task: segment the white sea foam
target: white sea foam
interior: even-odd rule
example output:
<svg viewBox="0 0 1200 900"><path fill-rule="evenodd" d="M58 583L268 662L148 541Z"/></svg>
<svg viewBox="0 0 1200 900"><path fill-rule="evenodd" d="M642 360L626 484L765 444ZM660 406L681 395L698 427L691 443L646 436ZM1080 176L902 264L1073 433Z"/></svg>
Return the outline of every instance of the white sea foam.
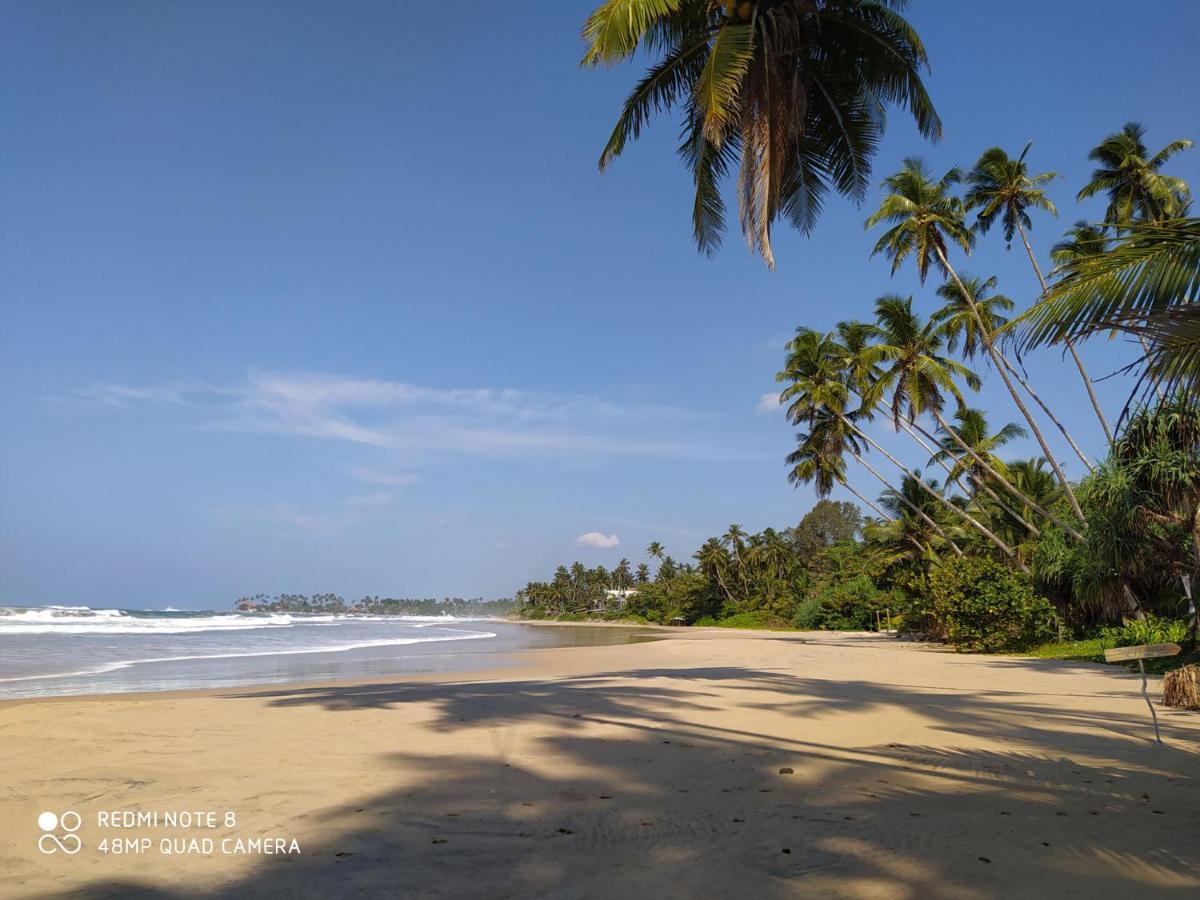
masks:
<svg viewBox="0 0 1200 900"><path fill-rule="evenodd" d="M384 646L494 638L497 634L490 632L470 632L456 629L457 634L434 637L400 638L369 640L315 647L297 647L262 651L249 650L224 653L168 656L115 661L91 668L67 672L0 678L0 683L22 682L58 678L81 677L101 675L143 664L180 662L202 660L329 653Z"/></svg>
<svg viewBox="0 0 1200 900"><path fill-rule="evenodd" d="M132 616L120 610L110 609L89 609L85 607L46 607L26 609L0 608L0 636L16 634L137 634L141 633L176 634L215 630L242 630L293 625L298 619L286 614L248 615L235 614L196 616Z"/></svg>
<svg viewBox="0 0 1200 900"><path fill-rule="evenodd" d="M0 635L31 634L182 634L209 631L234 631L300 625L325 625L341 623L401 623L419 627L487 620L479 617L346 615L340 614L238 613L216 613L204 615L179 614L177 610L147 611L143 614L134 616L117 609L92 609L85 606L48 606L35 608L0 607Z"/></svg>

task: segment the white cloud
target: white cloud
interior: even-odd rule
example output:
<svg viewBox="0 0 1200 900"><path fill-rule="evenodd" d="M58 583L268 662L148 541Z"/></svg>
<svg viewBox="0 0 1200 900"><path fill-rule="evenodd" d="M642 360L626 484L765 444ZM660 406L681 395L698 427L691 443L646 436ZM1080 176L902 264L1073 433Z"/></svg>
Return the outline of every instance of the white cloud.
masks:
<svg viewBox="0 0 1200 900"><path fill-rule="evenodd" d="M580 546L599 549L612 549L618 547L620 542L618 536L614 534L605 536L603 533L593 531L582 534L576 540L576 544Z"/></svg>
<svg viewBox="0 0 1200 900"><path fill-rule="evenodd" d="M756 411L762 413L769 413L777 411L780 405L782 395L778 392L769 392L761 395L756 407Z"/></svg>

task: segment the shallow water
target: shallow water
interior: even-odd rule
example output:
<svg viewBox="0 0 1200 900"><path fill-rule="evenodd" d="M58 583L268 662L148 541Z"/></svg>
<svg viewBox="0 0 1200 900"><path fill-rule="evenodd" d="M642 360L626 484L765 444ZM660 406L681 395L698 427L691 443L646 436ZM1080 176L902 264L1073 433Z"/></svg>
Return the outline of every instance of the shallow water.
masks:
<svg viewBox="0 0 1200 900"><path fill-rule="evenodd" d="M48 607L34 609L0 608L0 698L189 689L474 670L505 664L505 654L532 648L624 643L653 638L644 629L571 627L542 628L499 620L404 616L353 616L114 610L93 610L82 607Z"/></svg>

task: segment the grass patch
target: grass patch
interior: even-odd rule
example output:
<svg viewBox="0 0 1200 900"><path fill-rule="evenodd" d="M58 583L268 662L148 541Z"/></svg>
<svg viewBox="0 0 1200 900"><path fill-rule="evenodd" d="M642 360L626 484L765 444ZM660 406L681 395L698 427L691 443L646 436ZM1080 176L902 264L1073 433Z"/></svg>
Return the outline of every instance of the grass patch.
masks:
<svg viewBox="0 0 1200 900"><path fill-rule="evenodd" d="M1100 637L1044 643L1022 651L1019 655L1039 658L1094 662L1104 662L1103 652L1106 647L1110 647L1111 643Z"/></svg>
<svg viewBox="0 0 1200 900"><path fill-rule="evenodd" d="M1104 650L1116 646L1111 638L1098 636L1083 639L1041 644L1014 655L1071 661L1104 663ZM1186 653L1173 657L1149 659L1144 661L1147 674L1163 674L1186 665L1200 663L1200 650L1190 654ZM1135 661L1125 663L1112 663L1131 671L1138 671Z"/></svg>

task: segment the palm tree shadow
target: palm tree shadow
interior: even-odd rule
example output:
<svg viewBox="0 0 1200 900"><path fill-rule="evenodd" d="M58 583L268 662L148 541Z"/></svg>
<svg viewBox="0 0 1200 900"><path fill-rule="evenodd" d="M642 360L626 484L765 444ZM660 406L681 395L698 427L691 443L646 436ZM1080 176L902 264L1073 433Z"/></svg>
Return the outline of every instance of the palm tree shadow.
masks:
<svg viewBox="0 0 1200 900"><path fill-rule="evenodd" d="M1179 746L1156 747L1129 735L1145 724L1109 718L1110 730L1095 728L1103 717L1087 710L1050 710L1011 692L933 694L927 686L838 683L834 694L829 681L736 667L658 669L548 681L442 684L385 684L277 690L268 696L275 707L315 706L334 712L428 704L436 711L430 727L441 730L500 729L514 723L543 723L535 754L513 757L482 742L472 754L439 758L402 745L364 765L364 777L394 766L401 784L352 804L336 803L311 812L323 837L305 843L301 856L266 857L246 877L213 886L163 891L144 884L93 882L76 896L177 898L384 895L406 897L795 896L800 893L853 897L875 890L901 897L1039 896L1066 876L1075 892L1101 897L1194 895L1200 874L1191 839L1200 823L1196 753ZM950 737L949 746L839 745L822 738L829 717L884 716L898 705L909 707ZM788 722L776 734L738 728L708 698L730 690ZM1141 823L1160 825L1165 815L1174 826L1168 843ZM1016 748L1007 753L970 745L975 737Z"/></svg>

